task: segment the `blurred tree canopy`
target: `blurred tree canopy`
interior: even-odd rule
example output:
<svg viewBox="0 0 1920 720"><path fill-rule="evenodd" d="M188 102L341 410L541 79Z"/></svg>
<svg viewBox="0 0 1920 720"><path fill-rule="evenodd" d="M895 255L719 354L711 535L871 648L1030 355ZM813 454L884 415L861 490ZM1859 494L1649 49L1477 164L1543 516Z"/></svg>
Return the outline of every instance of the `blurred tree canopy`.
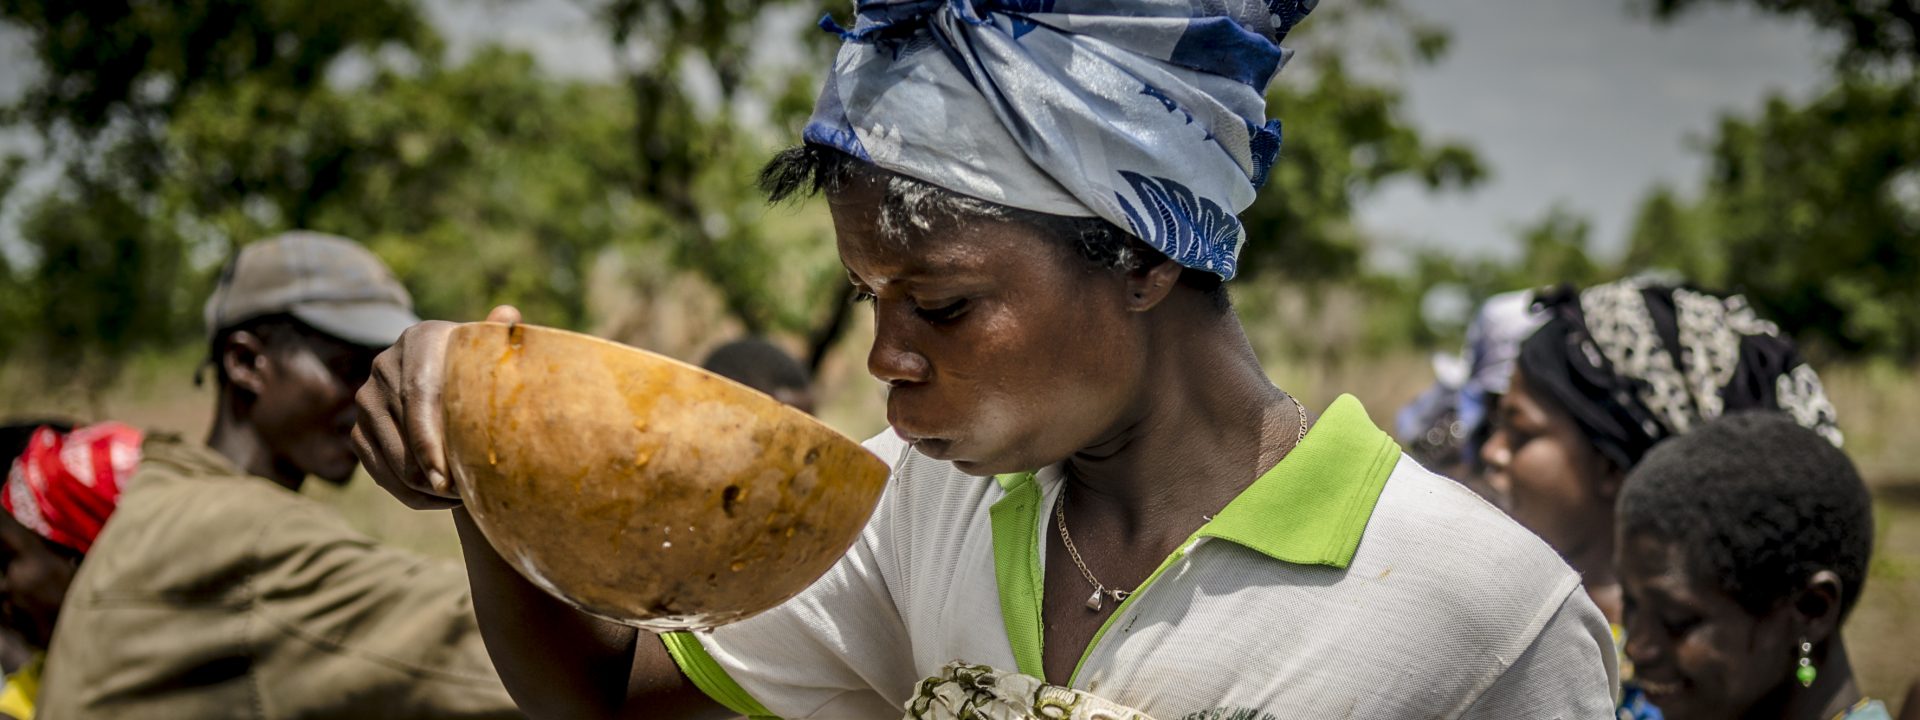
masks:
<svg viewBox="0 0 1920 720"><path fill-rule="evenodd" d="M1486 177L1486 170L1472 150L1458 143L1435 143L1427 138L1405 117L1402 94L1392 83L1350 71L1357 60L1399 66L1434 63L1444 55L1447 45L1445 30L1418 19L1399 3L1382 0L1358 0L1354 3L1322 7L1288 39L1301 50L1268 92L1268 113L1283 120L1282 154L1255 203L1241 214L1250 238L1242 257L1242 269L1250 278L1274 272L1296 282L1348 281L1360 274L1369 243L1365 233L1354 225L1355 205L1388 183L1411 180L1434 192L1467 190ZM1353 43L1350 36L1382 33L1375 43ZM1356 57L1355 45L1376 51L1372 56Z"/></svg>
<svg viewBox="0 0 1920 720"><path fill-rule="evenodd" d="M1766 12L1805 19L1838 35L1843 44L1838 60L1844 65L1855 67L1889 61L1920 64L1920 0L1637 0L1647 3L1660 19L1670 20L1696 7L1710 3L1747 5Z"/></svg>
<svg viewBox="0 0 1920 720"><path fill-rule="evenodd" d="M1836 87L1802 105L1776 97L1755 118L1724 118L1707 148L1711 164L1702 196L1690 207L1661 192L1646 199L1634 243L1642 263L1685 271L1703 281L1745 291L1766 314L1797 335L1842 353L1883 355L1911 361L1920 357L1920 100L1920 81L1891 82L1858 74L1842 74Z"/></svg>
<svg viewBox="0 0 1920 720"><path fill-rule="evenodd" d="M584 280L597 257L629 247L664 247L674 267L705 277L748 331L807 335L817 361L846 320L848 293L824 222L767 207L752 182L773 149L797 138L837 38L812 26L823 10L846 14L845 0L584 0L618 63L606 81L555 79L522 52L483 48L457 59L413 0L106 2L0 0L0 20L26 31L38 71L24 96L0 111L0 123L38 138L38 156L0 162L0 199L20 209L19 249L0 256L0 351L31 350L52 370L99 383L133 353L199 342L198 308L218 264L245 243L294 227L337 233L366 242L396 269L426 316L470 319L498 301L515 303L543 322L577 328L589 323ZM1419 64L1443 54L1447 36L1390 0L1358 0L1349 7L1324 9L1293 38L1305 51L1270 93L1270 112L1286 121L1287 143L1271 183L1245 217L1251 236L1246 273L1318 282L1358 281L1368 238L1353 224L1354 205L1385 184L1406 179L1436 190L1471 187L1485 171L1464 146L1431 142L1406 120L1397 87L1380 73L1364 73L1344 34L1377 25L1392 28L1383 45ZM57 170L54 187L27 192L15 181L26 164ZM801 61L773 56L781 45L800 49ZM768 33L793 33L797 43L769 42Z"/></svg>
<svg viewBox="0 0 1920 720"><path fill-rule="evenodd" d="M1690 200L1656 187L1644 200L1630 242L1627 269L1673 269L1702 284L1740 290L1787 330L1829 352L1920 360L1920 3L1915 0L1714 0L1804 19L1836 36L1840 43L1828 89L1807 102L1773 96L1753 117L1726 116L1702 143L1710 164L1700 197ZM1708 0L1647 0L1660 18L1671 19Z"/></svg>

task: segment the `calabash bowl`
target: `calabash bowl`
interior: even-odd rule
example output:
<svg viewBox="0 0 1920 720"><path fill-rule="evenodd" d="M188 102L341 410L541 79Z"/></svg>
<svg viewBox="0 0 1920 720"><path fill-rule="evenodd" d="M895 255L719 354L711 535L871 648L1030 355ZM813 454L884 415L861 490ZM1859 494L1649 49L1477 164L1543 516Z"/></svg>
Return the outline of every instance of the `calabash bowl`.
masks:
<svg viewBox="0 0 1920 720"><path fill-rule="evenodd" d="M889 472L884 463L852 439L758 391L664 356L576 333L522 324L472 323L454 329L446 353L443 398L448 462L469 513L494 549L531 582L589 614L656 632L710 628L750 617L797 595L829 569L858 536L882 493Z"/></svg>

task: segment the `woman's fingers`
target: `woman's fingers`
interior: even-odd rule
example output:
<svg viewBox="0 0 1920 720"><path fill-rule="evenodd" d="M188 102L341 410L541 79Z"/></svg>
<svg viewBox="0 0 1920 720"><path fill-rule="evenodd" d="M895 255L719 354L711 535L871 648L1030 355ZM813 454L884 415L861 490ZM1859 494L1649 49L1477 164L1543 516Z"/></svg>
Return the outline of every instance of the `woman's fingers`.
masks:
<svg viewBox="0 0 1920 720"><path fill-rule="evenodd" d="M458 503L458 492L447 475L441 429L440 393L442 358L453 323L428 321L409 329L396 344L376 357L372 375L355 397L360 414L354 430L354 446L369 474L378 484L410 507L447 507Z"/></svg>

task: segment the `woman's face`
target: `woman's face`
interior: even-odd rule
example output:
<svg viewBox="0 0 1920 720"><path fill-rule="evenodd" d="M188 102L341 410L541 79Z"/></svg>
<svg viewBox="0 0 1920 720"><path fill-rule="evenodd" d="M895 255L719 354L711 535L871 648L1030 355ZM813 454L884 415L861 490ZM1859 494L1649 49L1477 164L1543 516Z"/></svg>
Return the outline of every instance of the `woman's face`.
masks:
<svg viewBox="0 0 1920 720"><path fill-rule="evenodd" d="M1022 224L997 221L949 222L903 241L877 232L883 183L863 179L829 196L840 255L856 288L871 297L876 334L868 359L869 372L888 385L888 420L896 432L930 457L952 461L960 470L977 476L1031 470L1059 461L1113 432L1128 416L1140 393L1146 343L1136 315L1127 310L1125 275L1093 267L1064 244Z"/></svg>
<svg viewBox="0 0 1920 720"><path fill-rule="evenodd" d="M9 514L0 511L0 620L34 647L43 649L49 647L55 622L77 567L76 560L55 550L51 544L18 522Z"/></svg>
<svg viewBox="0 0 1920 720"><path fill-rule="evenodd" d="M1510 515L1569 559L1579 557L1596 543L1612 539L1612 506L1618 485L1617 474L1582 433L1572 417L1550 399L1530 392L1524 374L1516 370L1509 391L1501 397L1494 416L1494 431L1481 450L1489 484L1500 494Z"/></svg>
<svg viewBox="0 0 1920 720"><path fill-rule="evenodd" d="M1642 534L1624 539L1618 565L1622 591L1627 658L1632 662L1636 681L1668 718L1687 720L1744 717L1750 709L1783 705L1796 680L1799 638L1794 634L1786 607L1756 618L1712 583L1693 576L1676 544Z"/></svg>

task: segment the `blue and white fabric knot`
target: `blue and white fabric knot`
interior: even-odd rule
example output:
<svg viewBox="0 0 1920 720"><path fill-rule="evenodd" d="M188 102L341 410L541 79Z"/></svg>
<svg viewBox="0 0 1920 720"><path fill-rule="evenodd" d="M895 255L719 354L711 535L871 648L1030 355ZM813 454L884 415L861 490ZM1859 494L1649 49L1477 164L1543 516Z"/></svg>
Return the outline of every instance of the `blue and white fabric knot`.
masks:
<svg viewBox="0 0 1920 720"><path fill-rule="evenodd" d="M1186 266L1233 278L1245 232L1236 214L1251 204L1280 149L1280 122L1265 118L1264 90L1291 55L1279 42L1313 7L1313 0L859 0L852 29L824 17L820 24L845 40L804 134L805 141L833 147L886 169L991 202L1057 215L1106 218Z"/></svg>

